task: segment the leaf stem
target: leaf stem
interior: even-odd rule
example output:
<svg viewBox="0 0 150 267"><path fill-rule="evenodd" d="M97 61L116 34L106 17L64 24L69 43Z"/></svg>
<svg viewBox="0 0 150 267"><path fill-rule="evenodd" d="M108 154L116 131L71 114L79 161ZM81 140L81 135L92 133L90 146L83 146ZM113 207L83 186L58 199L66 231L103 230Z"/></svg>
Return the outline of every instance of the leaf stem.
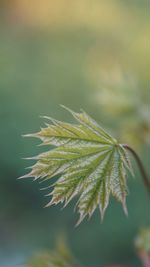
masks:
<svg viewBox="0 0 150 267"><path fill-rule="evenodd" d="M137 153L136 153L134 149L132 149L129 145L125 144L123 144L123 147L131 152L131 153L134 157L136 161L142 176L144 184L147 189L147 190L150 195L150 181L147 174L144 166L140 158Z"/></svg>

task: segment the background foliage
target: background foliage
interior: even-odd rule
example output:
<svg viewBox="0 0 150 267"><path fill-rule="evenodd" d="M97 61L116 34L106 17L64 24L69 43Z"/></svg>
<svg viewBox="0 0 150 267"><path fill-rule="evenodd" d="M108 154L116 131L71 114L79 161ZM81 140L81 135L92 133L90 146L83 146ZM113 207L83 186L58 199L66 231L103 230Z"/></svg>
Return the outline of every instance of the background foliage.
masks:
<svg viewBox="0 0 150 267"><path fill-rule="evenodd" d="M61 239L59 236L59 240L57 240L56 246L52 251L48 250L41 253L38 253L34 255L29 259L26 261L25 266L28 267L76 267L80 266L81 267L81 264L75 259L67 245L65 240L61 236Z"/></svg>
<svg viewBox="0 0 150 267"><path fill-rule="evenodd" d="M90 222L85 222L77 229L73 228L76 221L72 204L62 211L58 208L42 209L48 201L38 189L40 185L27 181L19 181L15 179L23 174L25 163L21 158L31 156L42 150L39 146L35 150L36 141L22 139L21 134L37 131L42 122L39 115L48 115L63 120L72 122L68 114L58 108L59 103L70 107L74 110L84 109L123 142L129 141L133 146L138 148L145 163L146 168L150 173L149 160L149 124L150 82L149 74L150 64L149 48L150 44L150 18L149 14L150 6L149 1L120 0L92 1L44 1L25 1L9 0L0 2L0 115L1 119L0 134L0 162L1 168L0 183L0 260L3 266L12 266L21 262L34 251L52 247L57 233L61 231L66 232L72 248L75 253L86 266L98 266L103 263L116 262L125 263L129 266L139 266L136 261L132 241L139 226L150 224L150 218L147 206L149 199L141 182L138 172L136 172L136 180L129 179L130 195L128 199L129 218L125 219L120 207L113 202L105 217L105 223L101 225L97 212Z"/></svg>

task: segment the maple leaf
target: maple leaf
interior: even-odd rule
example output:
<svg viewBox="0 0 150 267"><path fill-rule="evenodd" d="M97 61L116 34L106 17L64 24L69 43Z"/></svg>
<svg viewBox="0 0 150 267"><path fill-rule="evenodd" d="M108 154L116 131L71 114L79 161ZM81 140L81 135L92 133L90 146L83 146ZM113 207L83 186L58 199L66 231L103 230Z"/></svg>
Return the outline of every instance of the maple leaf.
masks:
<svg viewBox="0 0 150 267"><path fill-rule="evenodd" d="M85 112L77 113L67 108L66 109L71 113L78 123L79 124L72 124L59 121L48 117L44 117L51 122L47 123L45 128L41 128L39 132L25 136L40 138L43 145L54 145L53 149L32 158L37 161L31 168L31 172L22 177L33 177L36 181L37 179L44 181L59 176L57 180L53 185L53 191L48 195L53 197L47 206L54 204L62 203L66 206L74 197L78 196L77 206L80 216L78 224L87 216L91 217L96 208L99 207L102 219L109 203L110 195L112 195L121 203L126 214L127 214L126 201L127 192L126 173L128 169L132 174L132 167L126 149L115 139L102 128Z"/></svg>

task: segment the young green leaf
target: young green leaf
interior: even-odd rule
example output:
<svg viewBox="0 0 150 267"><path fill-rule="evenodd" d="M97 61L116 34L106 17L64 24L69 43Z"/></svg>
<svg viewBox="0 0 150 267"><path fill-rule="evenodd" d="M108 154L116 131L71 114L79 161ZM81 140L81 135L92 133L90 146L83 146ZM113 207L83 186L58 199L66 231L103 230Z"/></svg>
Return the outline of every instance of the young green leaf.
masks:
<svg viewBox="0 0 150 267"><path fill-rule="evenodd" d="M70 250L66 244L63 240L57 240L59 241L55 249L51 251L45 251L37 254L30 258L25 265L25 267L77 267L81 266L76 259L75 259Z"/></svg>
<svg viewBox="0 0 150 267"><path fill-rule="evenodd" d="M53 185L53 190L49 195L53 196L47 206L54 204L63 203L66 205L76 196L78 196L77 206L80 216L78 224L87 216L91 217L96 208L99 207L102 219L109 202L110 195L113 195L118 201L122 203L124 211L127 215L126 200L127 191L126 176L126 171L129 170L132 174L132 167L127 152L123 146L103 129L88 115L83 111L80 113L76 113L71 110L66 108L71 113L78 123L79 124L72 124L63 122L46 117L50 122L37 133L28 135L26 136L40 138L43 145L53 145L54 148L35 157L36 163L31 168L31 172L22 177L31 177L43 181L59 176L57 180Z"/></svg>

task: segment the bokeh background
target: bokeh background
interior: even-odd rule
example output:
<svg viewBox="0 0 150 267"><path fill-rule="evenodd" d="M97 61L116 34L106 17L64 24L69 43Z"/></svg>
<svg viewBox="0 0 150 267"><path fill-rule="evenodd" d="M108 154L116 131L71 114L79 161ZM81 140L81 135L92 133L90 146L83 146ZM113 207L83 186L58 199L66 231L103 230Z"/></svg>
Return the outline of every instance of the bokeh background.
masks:
<svg viewBox="0 0 150 267"><path fill-rule="evenodd" d="M134 249L133 240L139 228L150 224L150 207L149 198L143 185L136 164L135 168L136 180L129 177L128 181L130 192L127 202L129 211L129 217L125 218L120 205L113 200L101 225L98 210L90 221L83 222L78 228L74 227L78 217L73 211L73 204L62 210L60 206L47 209L43 208L49 199L44 197L45 192L39 190L42 186L29 179L23 180L16 180L20 176L26 173L25 168L30 164L21 158L36 155L42 149L37 146L39 141L22 138L21 134L36 132L43 124L42 115L49 115L58 119L73 122L69 114L59 106L63 104L77 111L82 108L123 142L127 142L137 149L143 159L146 169L150 173L150 73L150 1L146 0L75 0L0 0L0 7L0 267L12 267L19 266L35 252L53 248L56 239L61 233L65 234L74 253L86 267L97 267L107 263L121 263L127 266L140 266Z"/></svg>

